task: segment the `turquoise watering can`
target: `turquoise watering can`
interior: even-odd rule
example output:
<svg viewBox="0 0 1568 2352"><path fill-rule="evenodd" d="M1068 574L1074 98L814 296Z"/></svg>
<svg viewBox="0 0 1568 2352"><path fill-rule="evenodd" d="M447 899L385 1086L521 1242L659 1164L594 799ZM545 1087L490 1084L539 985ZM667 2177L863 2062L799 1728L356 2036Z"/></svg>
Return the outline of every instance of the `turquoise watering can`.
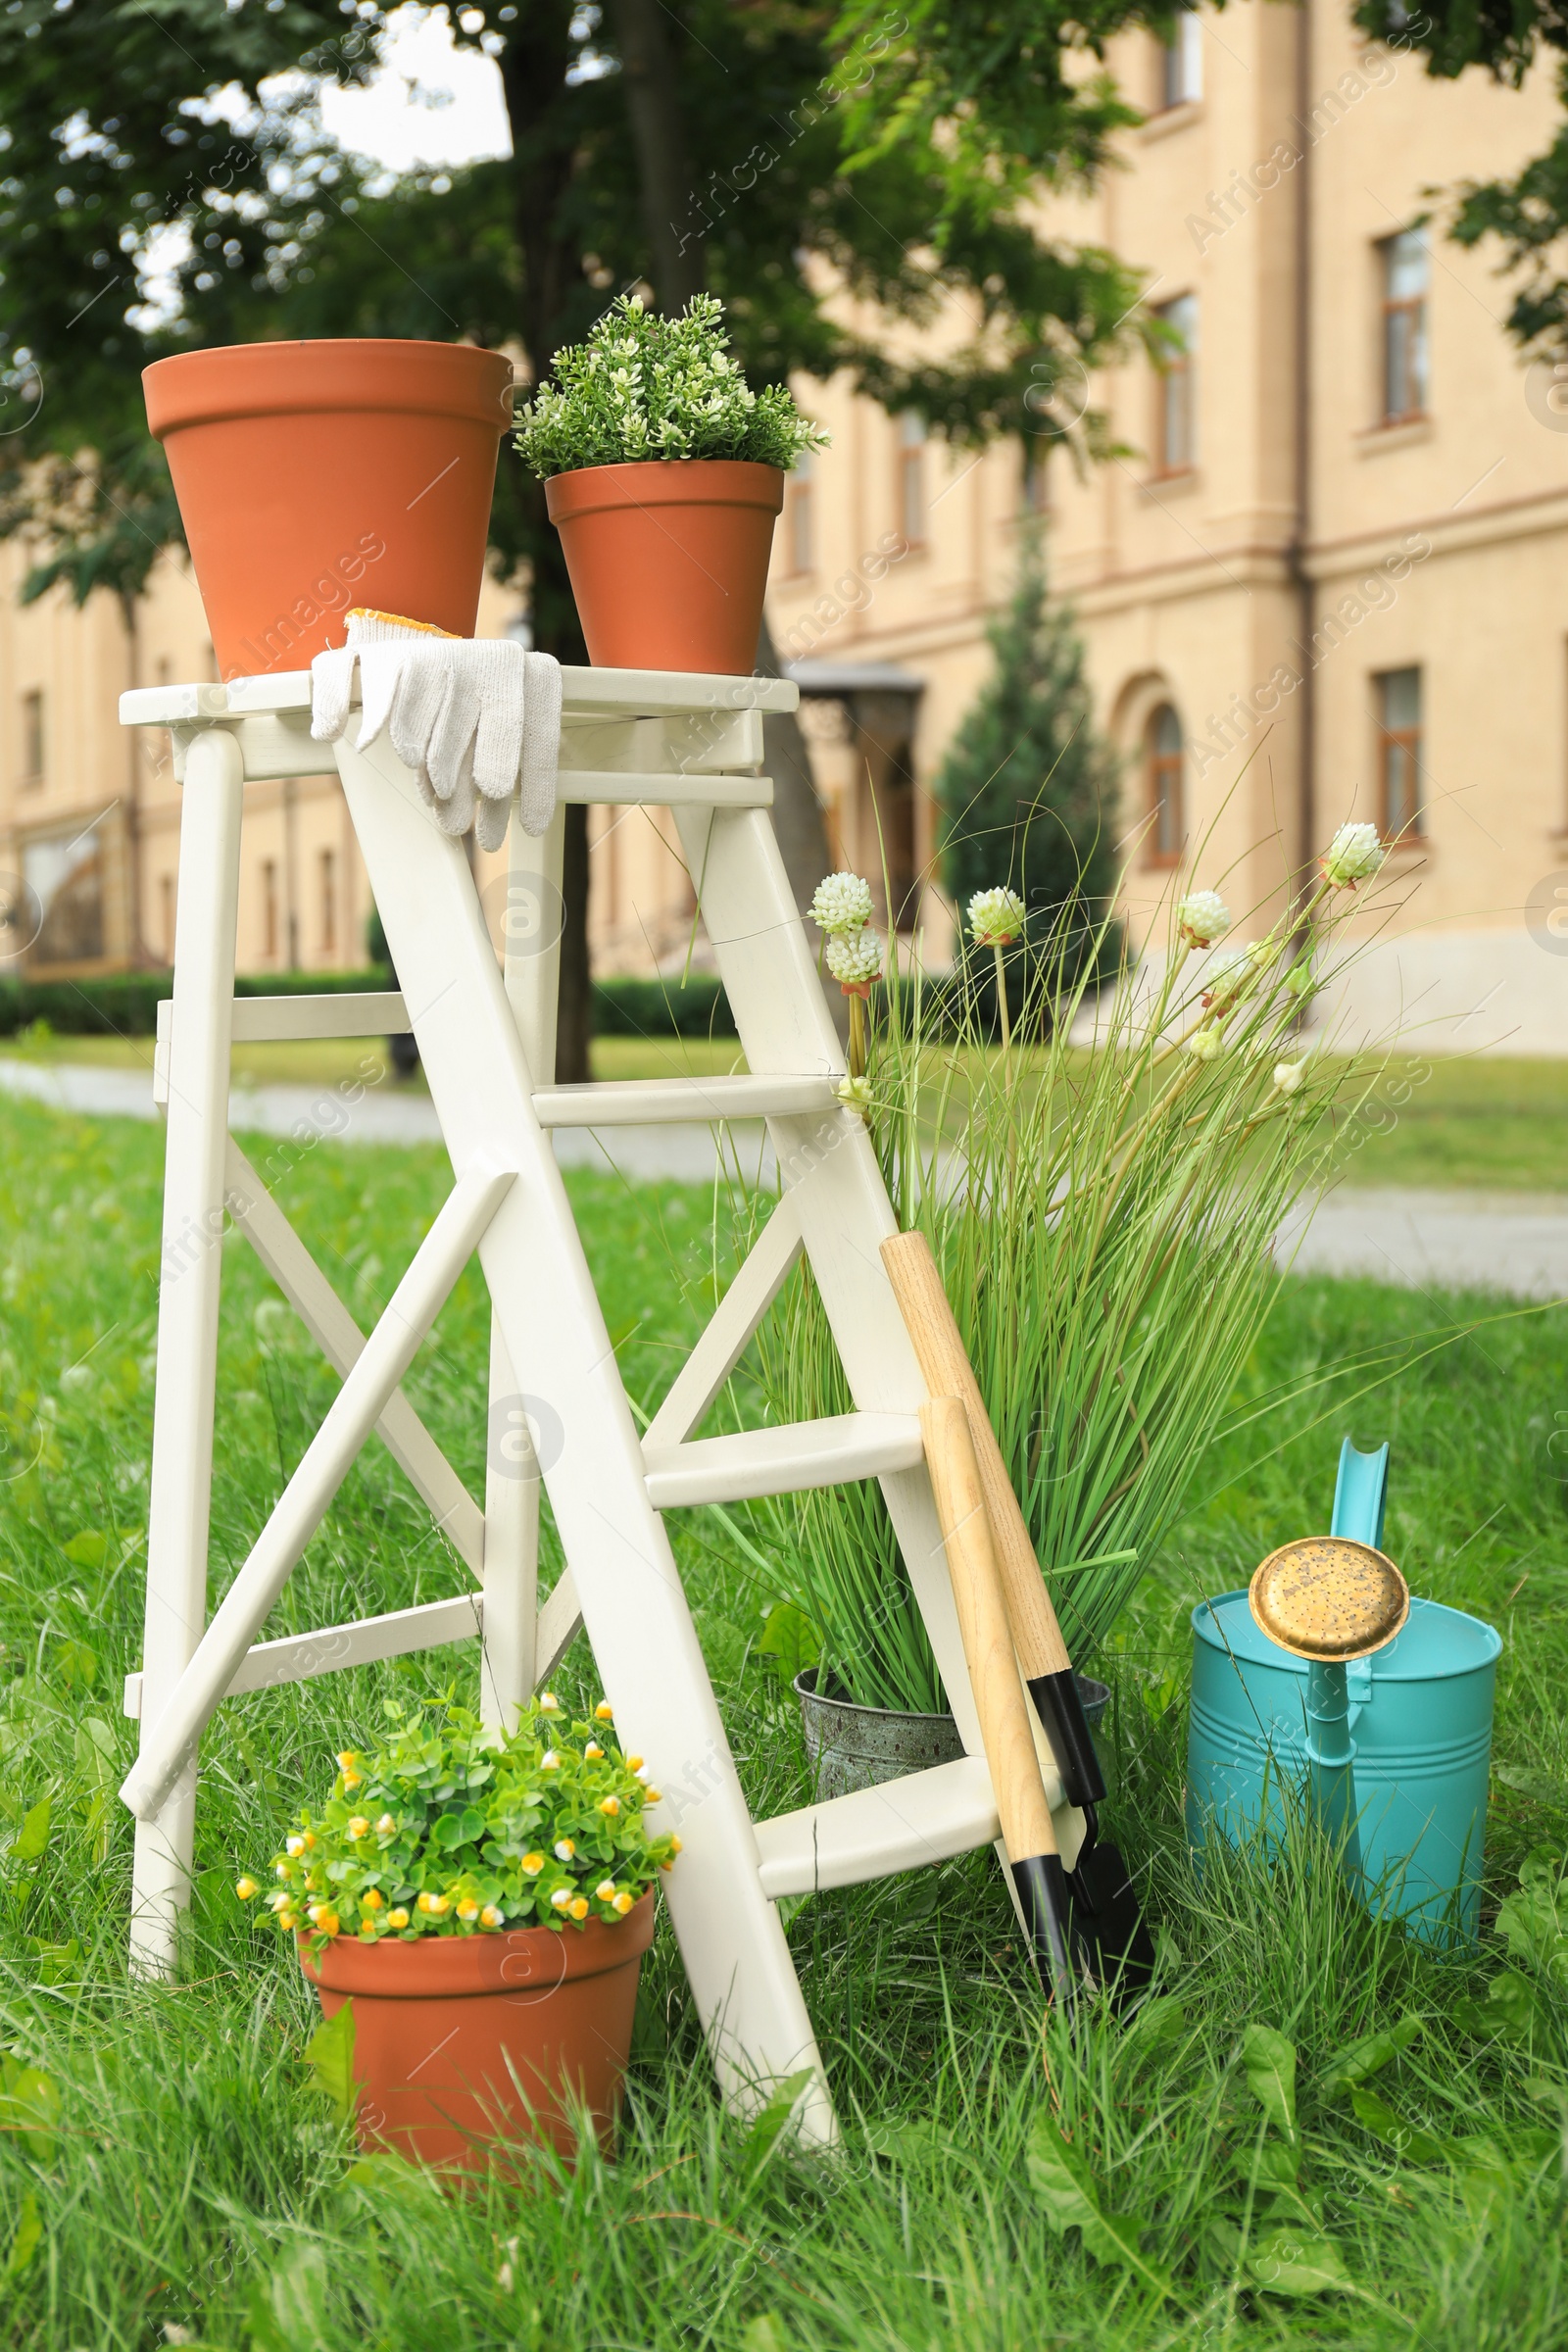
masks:
<svg viewBox="0 0 1568 2352"><path fill-rule="evenodd" d="M1341 1661L1293 1654L1258 1624L1247 1592L1227 1592L1194 1610L1195 1650L1187 1779L1187 1827L1195 1848L1216 1830L1232 1841L1283 1838L1287 1826L1286 1783L1300 1788L1341 1848L1347 1874L1375 1914L1396 1916L1427 1942L1475 1937L1478 1918L1496 1662L1502 1643L1494 1628L1437 1602L1408 1597L1392 1563L1382 1562L1382 1598L1395 1630L1367 1656ZM1331 1536L1368 1549L1368 1574L1380 1556L1390 1447L1364 1455L1347 1440L1342 1449ZM1297 1544L1270 1562L1312 1548Z"/></svg>

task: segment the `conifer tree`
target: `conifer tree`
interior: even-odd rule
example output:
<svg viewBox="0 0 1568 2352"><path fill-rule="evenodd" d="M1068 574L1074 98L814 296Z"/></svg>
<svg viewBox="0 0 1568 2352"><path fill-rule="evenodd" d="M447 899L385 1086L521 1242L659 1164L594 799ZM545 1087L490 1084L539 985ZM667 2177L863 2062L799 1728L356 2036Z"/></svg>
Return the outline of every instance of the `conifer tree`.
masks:
<svg viewBox="0 0 1568 2352"><path fill-rule="evenodd" d="M941 879L961 920L972 894L1006 884L1024 899L1030 936L1038 940L1075 896L1082 904L1085 942L1102 913L1114 882L1116 754L1096 727L1082 646L1070 609L1051 602L1041 549L1027 547L1013 595L988 627L994 671L957 727L937 779ZM975 966L976 985L983 987L990 956Z"/></svg>

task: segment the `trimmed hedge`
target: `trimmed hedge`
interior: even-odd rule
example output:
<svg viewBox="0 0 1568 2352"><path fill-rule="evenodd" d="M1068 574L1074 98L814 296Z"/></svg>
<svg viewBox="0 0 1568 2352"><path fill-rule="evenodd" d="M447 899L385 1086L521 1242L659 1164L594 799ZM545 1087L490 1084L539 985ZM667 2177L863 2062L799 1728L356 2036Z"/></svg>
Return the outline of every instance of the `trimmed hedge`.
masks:
<svg viewBox="0 0 1568 2352"><path fill-rule="evenodd" d="M33 980L0 977L0 1036L11 1036L41 1019L59 1034L155 1036L158 1003L172 993L172 974L165 970L115 974L73 980ZM593 983L592 1030L600 1035L696 1036L736 1034L722 985L711 975L692 974L686 982L612 978ZM235 986L240 997L353 993L385 990L393 984L385 966L357 971L238 975Z"/></svg>
<svg viewBox="0 0 1568 2352"><path fill-rule="evenodd" d="M672 1034L684 1037L736 1036L735 1022L723 987L716 975L693 972L682 981L679 974L658 979L616 977L593 982L592 1027L595 1034L667 1037Z"/></svg>

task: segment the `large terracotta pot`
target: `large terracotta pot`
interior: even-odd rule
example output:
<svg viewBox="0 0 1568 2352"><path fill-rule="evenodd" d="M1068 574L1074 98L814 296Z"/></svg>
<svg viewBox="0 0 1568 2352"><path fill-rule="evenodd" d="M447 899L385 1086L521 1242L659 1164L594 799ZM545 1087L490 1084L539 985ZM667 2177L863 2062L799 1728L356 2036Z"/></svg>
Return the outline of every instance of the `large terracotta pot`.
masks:
<svg viewBox="0 0 1568 2352"><path fill-rule="evenodd" d="M749 674L754 671L774 523L783 502L783 473L775 467L742 462L700 460L644 463L583 468L550 477L545 485L548 515L559 531L590 661L599 666Z"/></svg>
<svg viewBox="0 0 1568 2352"><path fill-rule="evenodd" d="M462 636L472 635L482 578L499 441L512 422L512 364L504 355L465 346L414 341L362 339L265 343L194 351L158 362L142 374L150 430L164 443L221 677L304 668L316 653L343 641L342 614L357 604L402 613Z"/></svg>
<svg viewBox="0 0 1568 2352"><path fill-rule="evenodd" d="M352 1996L355 2022L354 2075L359 2093L358 2133L364 2149L387 2147L428 2165L481 2168L491 2161L490 2140L544 2139L568 2156L576 2144L567 2107L570 2096L586 2103L609 2152L629 2053L641 1957L653 1940L655 1897L651 1889L621 1922L414 1941L335 1939L316 1959L309 1937L300 1937L301 1964L329 2019Z"/></svg>

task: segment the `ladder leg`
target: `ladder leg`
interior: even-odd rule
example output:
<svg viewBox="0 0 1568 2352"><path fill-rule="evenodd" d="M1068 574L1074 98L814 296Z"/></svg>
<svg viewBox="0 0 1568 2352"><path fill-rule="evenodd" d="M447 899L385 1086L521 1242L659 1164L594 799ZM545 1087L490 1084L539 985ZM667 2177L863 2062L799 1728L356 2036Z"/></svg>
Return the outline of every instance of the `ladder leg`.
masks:
<svg viewBox="0 0 1568 2352"><path fill-rule="evenodd" d="M536 1683L540 1478L526 1411L498 1322L492 1314L485 1513L484 1582L486 1598L481 1663L480 1716L488 1729L505 1733L513 1729ZM500 927L506 989L529 1071L541 1085L554 1079L564 812L559 807L548 832L536 840L523 833L514 809L508 836L509 858Z"/></svg>
<svg viewBox="0 0 1568 2352"><path fill-rule="evenodd" d="M243 779L241 752L231 733L214 728L191 745L183 790L168 1110L143 1659L142 1736L144 1742L201 1639L205 1621L224 1177ZM134 1974L167 1977L174 1967L178 1913L188 1905L194 1832L195 1764L192 1760L155 1820L136 1824L129 1959Z"/></svg>
<svg viewBox="0 0 1568 2352"><path fill-rule="evenodd" d="M531 1693L535 1679L540 1476L524 1398L519 1393L499 1321L492 1311L484 1540L484 1621L481 1653L480 1716L487 1730L509 1735Z"/></svg>
<svg viewBox="0 0 1568 2352"><path fill-rule="evenodd" d="M757 1840L664 1527L649 1500L638 1438L559 1168L533 1109L529 1073L466 861L413 799L406 774L381 743L363 757L344 740L336 750L340 773L453 1162L460 1174L479 1152L495 1152L519 1173L478 1248L518 1391L540 1397L555 1419L541 1467L620 1740L645 1754L664 1795L655 1819L680 1831L686 1848L664 1886L683 1958L726 2096L753 2105L780 2079L808 2069L814 2078L796 2112L805 2138L829 2141L836 2129L815 2041L778 1916L762 1890Z"/></svg>

